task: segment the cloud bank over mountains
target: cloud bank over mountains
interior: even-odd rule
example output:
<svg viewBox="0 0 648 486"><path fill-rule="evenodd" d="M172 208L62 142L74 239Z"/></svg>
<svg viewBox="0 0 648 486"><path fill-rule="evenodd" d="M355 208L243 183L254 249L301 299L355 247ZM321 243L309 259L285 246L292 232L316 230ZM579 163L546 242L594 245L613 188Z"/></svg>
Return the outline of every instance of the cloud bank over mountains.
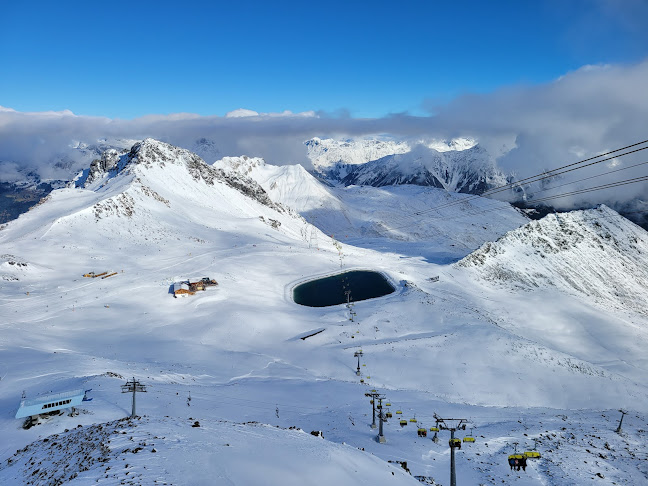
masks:
<svg viewBox="0 0 648 486"><path fill-rule="evenodd" d="M130 120L75 115L69 111L26 113L0 107L0 178L11 178L19 168L29 167L45 178L55 178L62 170L53 165L72 153L77 142L94 143L103 139L139 140L151 137L190 149L200 137L210 140L218 157L242 155L258 156L278 165L300 163L309 168L304 141L313 137L354 138L384 137L412 142L468 137L475 139L495 157L501 169L524 177L648 138L646 128L648 119L648 60L632 65L586 66L544 85L512 86L487 94L467 94L439 107L430 101L423 103L430 116L394 114L382 118L362 119L311 111L302 113L260 113L247 109L235 110L224 116L202 116L185 113L147 116ZM617 165L635 163L642 157L648 161L648 155L638 154L613 163ZM635 197L640 187L628 187ZM634 171L628 171L622 177L631 177Z"/></svg>

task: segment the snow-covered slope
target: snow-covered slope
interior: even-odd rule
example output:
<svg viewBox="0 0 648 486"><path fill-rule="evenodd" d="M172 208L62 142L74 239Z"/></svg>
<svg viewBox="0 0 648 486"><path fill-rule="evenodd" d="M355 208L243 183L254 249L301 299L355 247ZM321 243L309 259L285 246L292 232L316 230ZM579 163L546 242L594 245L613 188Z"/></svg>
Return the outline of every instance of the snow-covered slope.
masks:
<svg viewBox="0 0 648 486"><path fill-rule="evenodd" d="M329 188L325 186L300 165L275 166L267 164L262 158L241 157L226 157L214 163L214 167L221 168L225 171L241 174L259 183L272 199L303 214L324 206L341 210L342 204L332 193Z"/></svg>
<svg viewBox="0 0 648 486"><path fill-rule="evenodd" d="M175 420L168 417L135 420L123 419L67 430L31 444L10 458L10 462L0 466L0 482L5 485L52 484L133 484L203 485L214 484L255 485L318 485L324 482L342 485L371 485L380 484L411 485L420 484L401 468L387 463L348 445L335 444L298 429L284 429L256 423L201 422L193 419Z"/></svg>
<svg viewBox="0 0 648 486"><path fill-rule="evenodd" d="M641 454L646 445L648 319L642 309L623 309L553 284L528 291L483 279L479 269L445 264L527 221L502 203L476 198L433 212L436 206L469 198L426 186L331 188L319 185L301 168L274 168L248 158L212 167L190 152L147 139L110 163L99 165L92 180L52 192L48 200L0 229L0 438L0 482L52 476L63 468L69 483L212 484L220 475L236 484L256 484L255 465L267 472L265 484L357 483L362 473L375 485L409 481L385 461L407 461L412 473L446 484L449 471L448 433L442 430L439 443L417 436L412 420L428 428L435 424L434 415L468 419L477 441L457 452L457 476L465 484L589 485L605 476L603 483L641 484L647 471ZM353 322L345 305L313 309L292 301L292 288L304 280L352 269L380 270L396 289L389 296L355 303ZM23 390L28 398L74 389L91 389L92 402L85 402L77 415L54 415L26 431L14 417ZM377 388L409 424L403 428L393 419L384 424L387 444L377 443L366 391ZM330 237L284 206L283 202L326 210L332 227L357 231ZM505 458L519 441L520 449L532 447L535 438L544 457L522 472L510 471ZM219 285L180 300L169 294L171 283L196 276L215 278ZM130 397L119 388L132 376L148 387L137 396L138 425L115 422L130 413ZM616 214L599 216L614 222L620 255L633 234ZM620 407L627 408L623 436L615 433ZM361 377L356 376L355 351L363 349ZM324 440L289 429L323 430ZM107 279L82 277L90 272L117 272ZM581 223L576 218L567 230L582 233ZM642 265L638 252L625 265ZM380 231L368 232L374 222L383 222ZM90 452L83 448L84 442L98 446Z"/></svg>
<svg viewBox="0 0 648 486"><path fill-rule="evenodd" d="M411 256L422 256L434 262L454 261L465 256L486 241L497 239L505 233L527 222L526 218L506 203L482 198L470 198L441 189L411 185L403 185L376 187L369 186L331 187L324 184L299 165L287 166L275 166L265 163L262 158L238 157L225 157L213 165L226 171L242 174L258 182L273 200L298 212L310 223L327 235L334 235L347 243L368 248L389 248ZM484 223L482 211L496 211L497 216ZM309 242L315 246L317 238L309 236Z"/></svg>
<svg viewBox="0 0 648 486"><path fill-rule="evenodd" d="M602 206L597 209L550 215L540 220L531 222L508 233L495 243L488 243L459 262L458 266L474 269L478 277L500 285L529 291L541 287L552 287L564 292L573 292L622 309L630 308L648 314L646 299L648 292L648 232L629 222L607 207Z"/></svg>

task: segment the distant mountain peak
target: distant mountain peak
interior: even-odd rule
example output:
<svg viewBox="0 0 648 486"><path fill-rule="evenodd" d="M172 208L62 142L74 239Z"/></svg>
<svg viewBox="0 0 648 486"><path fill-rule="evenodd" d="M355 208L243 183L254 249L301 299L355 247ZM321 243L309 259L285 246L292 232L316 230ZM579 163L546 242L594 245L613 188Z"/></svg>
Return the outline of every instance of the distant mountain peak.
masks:
<svg viewBox="0 0 648 486"><path fill-rule="evenodd" d="M227 171L212 166L203 161L199 156L188 150L150 138L134 144L128 152L120 153L113 149L106 150L99 159L94 159L89 168L83 171L74 182L75 187L80 187L88 189L97 189L104 186L120 174L133 173L140 184L147 188L146 179L154 175L148 172L154 170L156 179L163 179L171 166L177 166L186 171L195 182L203 182L209 185L221 182L264 205L279 211L285 211L282 206L273 202L259 184L242 173Z"/></svg>

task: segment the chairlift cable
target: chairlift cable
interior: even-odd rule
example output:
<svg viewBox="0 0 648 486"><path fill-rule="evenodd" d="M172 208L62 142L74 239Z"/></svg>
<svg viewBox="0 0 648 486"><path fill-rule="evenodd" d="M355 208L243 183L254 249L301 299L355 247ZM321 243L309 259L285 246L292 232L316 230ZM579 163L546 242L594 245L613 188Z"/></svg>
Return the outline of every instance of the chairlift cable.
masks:
<svg viewBox="0 0 648 486"><path fill-rule="evenodd" d="M648 176L642 176L637 178L625 180L584 189L550 196L534 200L534 202L538 202L565 197L582 194L599 190L603 190L635 183L648 181ZM498 205L498 206L476 211L458 216L452 219L458 220L463 218L477 216L493 211L497 211L511 208L507 205L503 206ZM428 219L448 219L445 217L440 215L431 217ZM411 222L406 225L393 227L391 230L399 229L411 225ZM625 212L625 214L631 214L644 212L646 211L641 211Z"/></svg>
<svg viewBox="0 0 648 486"><path fill-rule="evenodd" d="M529 184L579 169L587 167L609 160L627 155L644 150L648 149L648 146L637 149L611 157L600 160L578 167L573 167L588 162L600 157L605 157L614 153L643 144L648 143L648 139L640 142L605 153L576 162L548 171L516 181L490 189L479 195L472 195L464 199L450 202L415 213L418 215L450 206L453 206L470 200L495 194L522 184ZM571 167L569 170L563 170Z"/></svg>
<svg viewBox="0 0 648 486"><path fill-rule="evenodd" d="M564 166L504 185L493 188L479 195L472 195L462 199L449 202L430 208L424 210L412 212L407 218L415 218L418 216L473 200L479 198L484 198L522 184L528 184L540 181L544 179L550 178L580 169L647 149L648 146L636 149L625 153L595 161L585 165L580 165L593 160L610 155L623 150L647 143L648 139L612 151L569 164ZM388 229L399 229L408 225L394 227ZM627 169L623 168L608 172L610 173ZM644 163L639 163L627 168L635 167ZM580 167L573 167L578 165ZM568 170L562 170L569 168Z"/></svg>

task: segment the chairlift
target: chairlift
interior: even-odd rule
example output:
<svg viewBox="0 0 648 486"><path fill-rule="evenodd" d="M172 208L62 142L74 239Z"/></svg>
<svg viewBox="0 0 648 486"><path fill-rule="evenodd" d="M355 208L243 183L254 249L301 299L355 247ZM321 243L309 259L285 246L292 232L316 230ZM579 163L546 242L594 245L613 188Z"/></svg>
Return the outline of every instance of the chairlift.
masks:
<svg viewBox="0 0 648 486"><path fill-rule="evenodd" d="M392 418L393 416L393 414L389 411L387 411L385 415L386 415L387 418Z"/></svg>
<svg viewBox="0 0 648 486"><path fill-rule="evenodd" d="M453 438L449 439L449 445L452 449L453 448L461 449L461 443L462 445L461 439L457 438Z"/></svg>
<svg viewBox="0 0 648 486"><path fill-rule="evenodd" d="M392 403L388 402L385 404L387 407L391 406L391 404Z"/></svg>
<svg viewBox="0 0 648 486"><path fill-rule="evenodd" d="M364 383L365 381L365 380L361 378L360 381L360 383Z"/></svg>
<svg viewBox="0 0 648 486"><path fill-rule="evenodd" d="M514 453L508 456L508 463L512 471L514 468L518 471L521 469L526 470L526 455L517 453L517 443L514 443Z"/></svg>
<svg viewBox="0 0 648 486"><path fill-rule="evenodd" d="M374 400L370 400L370 404L374 405L372 404L374 404Z"/></svg>
<svg viewBox="0 0 648 486"><path fill-rule="evenodd" d="M419 437L426 437L427 435L427 429L422 427L419 427L417 431Z"/></svg>
<svg viewBox="0 0 648 486"><path fill-rule="evenodd" d="M415 418L411 418L409 421L413 423L417 423L417 419Z"/></svg>
<svg viewBox="0 0 648 486"><path fill-rule="evenodd" d="M537 450L537 439L534 439L534 446L532 450L524 452L524 456L529 459L539 459L541 458L541 454Z"/></svg>
<svg viewBox="0 0 648 486"><path fill-rule="evenodd" d="M398 415L402 414L402 411L401 410L397 410L396 413L396 414L400 414Z"/></svg>
<svg viewBox="0 0 648 486"><path fill-rule="evenodd" d="M437 427L431 427L430 430L432 432L439 432L440 429Z"/></svg>
<svg viewBox="0 0 648 486"><path fill-rule="evenodd" d="M408 420L403 420L405 419L401 420L400 421L400 426L402 427L406 426L408 422L406 421Z"/></svg>
<svg viewBox="0 0 648 486"><path fill-rule="evenodd" d="M473 430L471 427L471 433L463 438L463 442L470 443L474 443L475 441L475 439L472 433L472 429Z"/></svg>

